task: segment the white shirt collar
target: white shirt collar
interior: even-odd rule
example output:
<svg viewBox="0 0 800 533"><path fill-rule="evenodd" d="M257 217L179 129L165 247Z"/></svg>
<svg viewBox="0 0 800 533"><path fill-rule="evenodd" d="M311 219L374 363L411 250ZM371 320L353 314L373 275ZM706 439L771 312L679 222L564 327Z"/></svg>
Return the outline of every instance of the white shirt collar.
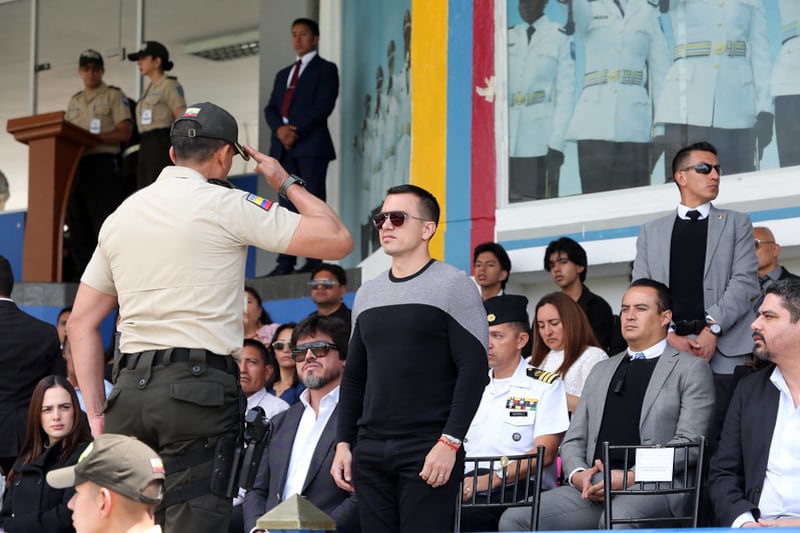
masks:
<svg viewBox="0 0 800 533"><path fill-rule="evenodd" d="M6 297L0 297L0 301L5 301L14 302L14 300L10 298Z"/></svg>
<svg viewBox="0 0 800 533"><path fill-rule="evenodd" d="M301 69L307 65L318 54L317 50L313 50L301 56L297 56L295 62L300 59L301 63Z"/></svg>
<svg viewBox="0 0 800 533"><path fill-rule="evenodd" d="M667 344L666 337L658 343L642 351L646 359L653 359L661 355L665 351ZM629 347L628 352L629 356L633 355L638 352L633 351Z"/></svg>
<svg viewBox="0 0 800 533"><path fill-rule="evenodd" d="M320 405L331 402L335 405L339 402L339 396L340 386L338 385L320 400ZM309 398L310 394L310 389L306 388L301 393L299 398L306 408L310 408Z"/></svg>
<svg viewBox="0 0 800 533"><path fill-rule="evenodd" d="M187 167L174 165L176 166L166 166L161 172L157 180L175 178L201 179L202 180L207 179L201 174L194 169Z"/></svg>
<svg viewBox="0 0 800 533"><path fill-rule="evenodd" d="M703 220L709 216L711 204L708 202L694 208L690 208L682 204L678 204L678 215L680 219L688 220L689 218L686 214L688 211L695 210L699 212L700 216L699 220Z"/></svg>

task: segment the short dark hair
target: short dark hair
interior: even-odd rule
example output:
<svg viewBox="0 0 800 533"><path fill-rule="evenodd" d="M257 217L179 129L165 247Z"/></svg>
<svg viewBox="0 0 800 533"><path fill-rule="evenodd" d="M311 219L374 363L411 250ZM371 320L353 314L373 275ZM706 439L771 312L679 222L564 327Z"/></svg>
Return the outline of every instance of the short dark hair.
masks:
<svg viewBox="0 0 800 533"><path fill-rule="evenodd" d="M696 151L703 151L713 153L716 157L717 153L716 148L710 143L704 141L702 142L697 142L684 147L679 150L674 157L672 163L672 172L673 176L679 170L685 166L686 162L689 157L691 152Z"/></svg>
<svg viewBox="0 0 800 533"><path fill-rule="evenodd" d="M654 289L657 294L657 304L659 313L672 309L672 299L670 289L664 284L655 280L647 278L640 278L630 283L629 288L638 287L646 287Z"/></svg>
<svg viewBox="0 0 800 533"><path fill-rule="evenodd" d="M587 255L585 249L576 241L568 237L562 237L549 243L544 255L544 268L548 273L551 270L549 262L549 257L555 253L565 253L570 261L584 268L580 275L580 282L584 283L588 272Z"/></svg>
<svg viewBox="0 0 800 533"><path fill-rule="evenodd" d="M329 335L337 347L339 352L339 357L342 361L346 359L350 332L348 325L340 319L321 315L311 315L297 324L293 331L291 341L292 345L296 345L299 338L321 334Z"/></svg>
<svg viewBox="0 0 800 533"><path fill-rule="evenodd" d="M782 299L781 305L788 310L790 314L791 322L796 323L800 317L800 279L789 278L776 281L766 289L766 294L774 294Z"/></svg>
<svg viewBox="0 0 800 533"><path fill-rule="evenodd" d="M313 279L321 271L330 272L336 279L340 285L347 286L347 279L345 270L340 266L335 264L322 262L312 269L310 279Z"/></svg>
<svg viewBox="0 0 800 533"><path fill-rule="evenodd" d="M72 309L72 306L68 306L63 308L58 312L57 318L57 322L63 314L67 313L71 313Z"/></svg>
<svg viewBox="0 0 800 533"><path fill-rule="evenodd" d="M13 289L14 281L14 275L9 261L4 256L0 255L0 296L10 297Z"/></svg>
<svg viewBox="0 0 800 533"><path fill-rule="evenodd" d="M262 360L264 366L271 365L274 357L271 353L263 343L257 340L253 339L244 339L243 347L251 347L257 349Z"/></svg>
<svg viewBox="0 0 800 533"><path fill-rule="evenodd" d="M196 121L187 119L183 119L172 126L172 130L171 143L174 150L176 159L201 162L209 160L220 148L230 143L224 140L204 137L189 136L188 130L193 129L198 131L202 129L200 124Z"/></svg>
<svg viewBox="0 0 800 533"><path fill-rule="evenodd" d="M301 24L308 26L314 36L319 36L319 26L317 22L309 18L305 18L301 17L294 20L291 27Z"/></svg>
<svg viewBox="0 0 800 533"><path fill-rule="evenodd" d="M511 270L511 261L506 251L500 244L493 242L485 242L476 246L473 252L473 262L474 264L480 254L486 252L492 253L498 261L502 270L504 270L510 274ZM509 277L501 282L502 289L504 290Z"/></svg>
<svg viewBox="0 0 800 533"><path fill-rule="evenodd" d="M387 191L387 195L400 194L411 194L415 196L419 199L421 211L421 215L438 224L439 224L440 210L439 203L433 194L421 187L410 184L404 184L391 187Z"/></svg>

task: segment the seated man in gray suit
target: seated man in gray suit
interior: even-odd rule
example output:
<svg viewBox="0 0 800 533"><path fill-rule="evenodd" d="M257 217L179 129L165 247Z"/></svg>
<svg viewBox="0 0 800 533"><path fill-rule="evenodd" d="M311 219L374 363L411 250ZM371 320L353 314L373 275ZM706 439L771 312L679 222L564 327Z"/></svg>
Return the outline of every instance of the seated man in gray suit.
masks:
<svg viewBox="0 0 800 533"><path fill-rule="evenodd" d="M318 315L307 317L296 326L292 335L292 353L296 363L298 373L306 388L300 397L300 401L273 419L273 436L263 456L253 489L246 494L243 504L245 531L264 531L255 528L257 519L290 496L300 494L336 521L338 533L360 532L355 496L337 487L330 475L331 463L333 458L338 410L339 386L348 348L349 326L338 319Z"/></svg>
<svg viewBox="0 0 800 533"><path fill-rule="evenodd" d="M665 285L649 279L640 279L633 282L623 297L621 311L622 333L629 345L628 351L596 364L586 381L581 398L561 447L562 467L569 483L542 494L539 530L576 530L603 528L604 490L601 456L602 442L607 441L614 445L657 444L674 444L697 440L709 430L713 414L715 398L713 378L708 364L702 359L677 350L666 344L667 328L671 320L671 297ZM673 516L684 512L685 496L620 496L614 499L614 518ZM500 531L530 530L530 509L522 507L507 510L500 519ZM633 473L615 469L612 474L612 488L621 488L624 474L633 482Z"/></svg>

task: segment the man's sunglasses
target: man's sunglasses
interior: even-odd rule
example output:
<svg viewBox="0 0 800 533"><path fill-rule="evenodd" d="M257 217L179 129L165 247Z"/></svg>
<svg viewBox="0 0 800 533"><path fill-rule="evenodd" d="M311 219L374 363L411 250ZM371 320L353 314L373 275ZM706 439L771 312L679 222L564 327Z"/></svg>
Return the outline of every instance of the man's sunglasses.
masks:
<svg viewBox="0 0 800 533"><path fill-rule="evenodd" d="M771 244L776 244L776 242L774 241L755 239L755 249L760 249L758 248L762 245Z"/></svg>
<svg viewBox="0 0 800 533"><path fill-rule="evenodd" d="M315 357L320 358L327 356L330 350L333 349L338 350L338 345L324 341L315 341L308 343L294 346L292 349L292 357L297 362L302 362L306 359L307 351L311 350Z"/></svg>
<svg viewBox="0 0 800 533"><path fill-rule="evenodd" d="M276 341L271 344L272 348L277 351L281 351L285 348L291 348L291 343L288 341Z"/></svg>
<svg viewBox="0 0 800 533"><path fill-rule="evenodd" d="M398 210L399 211L391 211L381 212L373 216L372 219L373 223L378 231L382 228L387 218L388 218L394 227L399 227L403 225L408 217L418 220L426 222L430 220L408 214L407 212Z"/></svg>
<svg viewBox="0 0 800 533"><path fill-rule="evenodd" d="M317 280L313 280L308 282L307 284L310 289L313 290L317 288L322 287L326 289L331 289L335 287L337 282L333 280L327 279L321 279Z"/></svg>
<svg viewBox="0 0 800 533"><path fill-rule="evenodd" d="M711 173L712 169L716 171L718 175L721 175L721 167L719 164L713 165L709 163L702 162L696 164L692 166L688 166L679 170L684 171L693 170L699 174L707 175Z"/></svg>

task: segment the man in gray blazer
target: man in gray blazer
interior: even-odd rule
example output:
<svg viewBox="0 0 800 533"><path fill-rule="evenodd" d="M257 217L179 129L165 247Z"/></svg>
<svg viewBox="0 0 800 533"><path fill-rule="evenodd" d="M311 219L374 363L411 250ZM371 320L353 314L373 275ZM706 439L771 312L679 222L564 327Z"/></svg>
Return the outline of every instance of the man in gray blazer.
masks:
<svg viewBox="0 0 800 533"><path fill-rule="evenodd" d="M594 529L603 527L604 490L601 455L603 441L616 445L635 444L677 444L696 440L708 431L713 415L715 396L711 370L705 360L670 347L665 339L672 316L670 291L662 283L647 279L640 279L633 282L623 297L621 311L622 333L629 345L628 350L596 365L586 381L581 399L561 447L563 467L568 483L542 494L539 530L567 530ZM614 518L653 517L669 517L684 512L685 496L620 496L614 499ZM500 531L530 530L530 509L514 508L506 511L500 521ZM621 488L624 474L633 482L633 472L614 469L612 473L612 488Z"/></svg>
<svg viewBox="0 0 800 533"><path fill-rule="evenodd" d="M264 455L252 490L246 493L243 505L245 532L256 531L256 521L265 513L297 492L334 519L337 525L336 533L356 533L360 531L355 495L337 487L330 474L331 463L334 456L340 382L348 347L349 325L336 318L314 315L303 320L294 329L292 337L292 353L295 358L298 372L306 388L297 404L273 418L273 436Z"/></svg>
<svg viewBox="0 0 800 533"><path fill-rule="evenodd" d="M674 302L673 313L674 326L668 336L668 342L679 350L690 353L709 361L715 376L717 408L709 446L714 448L734 385L733 373L736 366L742 365L753 348L749 324L754 320L753 302L760 295L757 274L758 264L753 243L753 230L749 214L719 209L710 204L719 194L720 168L715 147L705 141L681 148L672 162L673 175L681 197L677 211L643 225L637 243L637 250L632 279L650 278L669 285Z"/></svg>

